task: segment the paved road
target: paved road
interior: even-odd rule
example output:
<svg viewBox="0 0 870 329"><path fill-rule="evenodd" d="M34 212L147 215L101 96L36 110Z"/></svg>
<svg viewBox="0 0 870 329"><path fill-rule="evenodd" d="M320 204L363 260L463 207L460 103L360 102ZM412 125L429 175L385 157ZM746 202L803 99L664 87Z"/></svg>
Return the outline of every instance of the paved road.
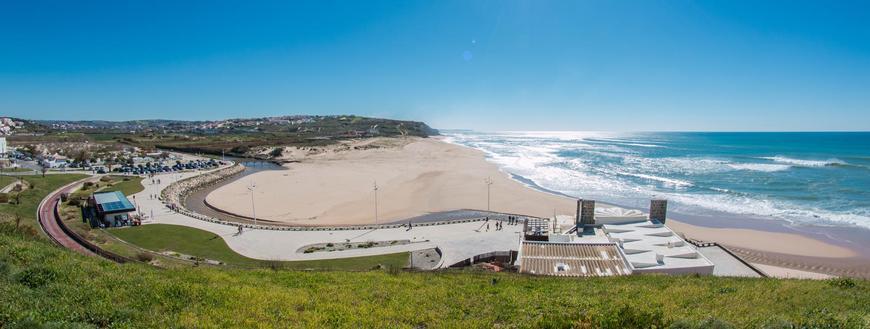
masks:
<svg viewBox="0 0 870 329"><path fill-rule="evenodd" d="M39 204L37 213L38 217L38 221L42 229L50 238L63 247L90 256L96 256L96 254L87 249L67 235L61 228L58 223L59 218L56 217L54 210L60 200L61 193L68 192L81 182L79 181L65 186L53 192Z"/></svg>

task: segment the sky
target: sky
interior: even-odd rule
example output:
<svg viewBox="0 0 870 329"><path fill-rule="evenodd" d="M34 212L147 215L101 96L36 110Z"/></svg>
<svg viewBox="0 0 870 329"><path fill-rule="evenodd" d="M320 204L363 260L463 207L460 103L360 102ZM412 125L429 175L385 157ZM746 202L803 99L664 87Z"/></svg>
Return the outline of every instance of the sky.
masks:
<svg viewBox="0 0 870 329"><path fill-rule="evenodd" d="M485 130L724 131L870 130L870 1L820 1L460 1L33 1L0 1L0 115L34 119L126 120L131 119L214 119L305 114L350 114L424 121L436 128Z"/></svg>

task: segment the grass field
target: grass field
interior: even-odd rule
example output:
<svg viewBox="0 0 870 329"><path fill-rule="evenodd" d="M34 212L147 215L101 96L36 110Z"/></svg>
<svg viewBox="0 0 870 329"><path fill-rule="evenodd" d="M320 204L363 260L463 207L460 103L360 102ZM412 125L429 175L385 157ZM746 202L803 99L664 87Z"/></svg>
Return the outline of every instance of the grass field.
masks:
<svg viewBox="0 0 870 329"><path fill-rule="evenodd" d="M43 198L53 191L60 187L85 177L85 175L71 174L65 174L63 175L27 176L23 179L30 184L31 188L23 192L20 205L12 204L0 204L0 221L13 219L16 215L21 217L22 224L38 231L38 225L36 221L36 212L38 205Z"/></svg>
<svg viewBox="0 0 870 329"><path fill-rule="evenodd" d="M18 180L18 177L14 176L0 176L0 188L4 187Z"/></svg>
<svg viewBox="0 0 870 329"><path fill-rule="evenodd" d="M262 267L275 266L285 269L301 269L362 271L371 269L379 264L385 267L401 268L407 265L409 253L400 253L378 256L348 258L344 259L309 261L281 262L264 261L245 257L232 250L220 236L203 230L183 226L162 224L151 224L136 227L120 228L108 230L113 234L123 240L146 249L157 251L172 251L220 261L230 265L248 267Z"/></svg>
<svg viewBox="0 0 870 329"><path fill-rule="evenodd" d="M112 180L108 182L101 182L101 184L111 184L111 185L101 188L100 191L119 191L128 196L138 193L144 190L144 187L141 183L144 178L137 176L105 176Z"/></svg>
<svg viewBox="0 0 870 329"><path fill-rule="evenodd" d="M32 169L17 167L15 168L3 168L2 173L15 173L30 172L34 172L34 170Z"/></svg>

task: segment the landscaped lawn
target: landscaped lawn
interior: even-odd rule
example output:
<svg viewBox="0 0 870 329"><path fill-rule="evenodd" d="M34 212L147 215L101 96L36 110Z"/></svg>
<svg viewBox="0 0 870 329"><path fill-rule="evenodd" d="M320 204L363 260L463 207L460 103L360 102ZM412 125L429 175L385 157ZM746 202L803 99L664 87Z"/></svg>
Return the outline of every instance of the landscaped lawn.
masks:
<svg viewBox="0 0 870 329"><path fill-rule="evenodd" d="M58 188L67 184L86 177L85 175L77 174L54 174L43 177L40 175L22 177L29 183L31 187L23 192L20 205L12 204L8 203L0 204L0 214L2 214L0 220L6 219L7 220L13 219L17 215L21 217L22 223L34 229L38 230L38 225L36 222L36 213L38 205L44 197Z"/></svg>
<svg viewBox="0 0 870 329"><path fill-rule="evenodd" d="M121 191L124 195L129 196L140 192L144 190L144 187L141 183L144 178L137 176L109 176L112 180L112 185L101 189L100 191ZM101 182L102 185L106 182Z"/></svg>
<svg viewBox="0 0 870 329"><path fill-rule="evenodd" d="M341 270L354 271L368 270L380 265L397 268L406 267L409 257L408 253L398 253L385 255L340 259L309 261L278 262L257 260L243 256L230 249L224 240L218 235L202 230L183 226L162 224L151 224L136 227L120 228L108 230L113 234L123 240L143 248L155 251L173 251L185 254L221 261L227 264L246 267L267 266L277 266L282 268L291 269Z"/></svg>
<svg viewBox="0 0 870 329"><path fill-rule="evenodd" d="M3 168L2 173L15 173L28 172L32 172L35 170L27 168L15 167L17 168Z"/></svg>

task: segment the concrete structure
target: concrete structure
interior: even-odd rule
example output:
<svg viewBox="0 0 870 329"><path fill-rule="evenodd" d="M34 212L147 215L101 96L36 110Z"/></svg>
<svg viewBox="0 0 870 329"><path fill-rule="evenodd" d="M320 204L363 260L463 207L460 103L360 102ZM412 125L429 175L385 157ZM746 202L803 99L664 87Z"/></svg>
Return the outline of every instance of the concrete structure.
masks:
<svg viewBox="0 0 870 329"><path fill-rule="evenodd" d="M376 255L425 250L437 247L442 251L440 263L432 267L445 268L473 257L495 251L505 251L516 250L521 237L522 225L506 225L504 230L480 230L483 220L452 224L424 226L415 226L409 230L405 227L372 229L363 227L355 228L310 230L293 230L245 229L242 234L238 234L238 226L218 223L194 218L172 211L161 200L149 198L149 195L158 194L172 181L167 174L159 174L164 176L162 184L151 184L148 180L143 181L144 190L135 195L140 210L145 217L142 225L159 224L181 225L205 230L221 236L232 250L244 256L257 259L286 261L330 259ZM392 240L408 240L413 243L381 247L344 250L340 251L304 253L298 250L304 246L317 243L330 243L380 241ZM201 174L204 172L185 172L177 174L180 180Z"/></svg>
<svg viewBox="0 0 870 329"><path fill-rule="evenodd" d="M114 227L132 225L133 221L129 213L136 210L133 204L119 191L107 192L95 193L89 198L86 219L89 219L92 227Z"/></svg>
<svg viewBox="0 0 870 329"><path fill-rule="evenodd" d="M548 241L550 233L550 220L541 218L526 218L523 225L523 230L524 234L523 236L524 240L537 241Z"/></svg>
<svg viewBox="0 0 870 329"><path fill-rule="evenodd" d="M666 215L666 200L652 200L650 215L637 210L614 207L604 207L596 209L594 200L578 200L577 205L574 234L555 234L551 232L544 238L538 234L530 235L529 231L524 235L527 241L521 242L520 263L520 270L529 273L548 275L571 275L569 270L547 270L555 264L570 264L569 260L576 260L573 255L587 248L604 245L613 245L628 268L610 275L652 272L674 274L692 273L703 274L714 274L714 264L693 246L689 244L671 230L661 221L648 218L660 218ZM521 263L529 257L527 245L533 243L527 240L534 240L536 248L562 250L556 255L547 256L547 261L534 259L534 265ZM737 273L731 270L726 273Z"/></svg>
<svg viewBox="0 0 870 329"><path fill-rule="evenodd" d="M714 264L696 249L663 224L657 221L642 220L615 224L604 224L602 228L609 240L618 244L625 255L634 272L651 272L673 274L695 273L700 274L713 274Z"/></svg>
<svg viewBox="0 0 870 329"><path fill-rule="evenodd" d="M617 246L612 243L562 243L523 241L519 253L518 259L516 263L519 267L519 272L537 275L564 276L610 276L631 274L631 270Z"/></svg>
<svg viewBox="0 0 870 329"><path fill-rule="evenodd" d="M695 247L700 253L715 264L713 275L718 276L741 277L761 277L765 276L760 270L737 258L721 246L714 244L707 246Z"/></svg>
<svg viewBox="0 0 870 329"><path fill-rule="evenodd" d="M7 152L7 142L5 137L0 137L0 156L4 156Z"/></svg>
<svg viewBox="0 0 870 329"><path fill-rule="evenodd" d="M650 201L650 210L649 219L657 221L663 224L666 222L667 208L667 200L663 199L654 199Z"/></svg>
<svg viewBox="0 0 870 329"><path fill-rule="evenodd" d="M595 200L587 200L579 199L577 202L577 214L576 219L577 227L579 228L585 225L595 225L595 219L594 215L595 211Z"/></svg>

